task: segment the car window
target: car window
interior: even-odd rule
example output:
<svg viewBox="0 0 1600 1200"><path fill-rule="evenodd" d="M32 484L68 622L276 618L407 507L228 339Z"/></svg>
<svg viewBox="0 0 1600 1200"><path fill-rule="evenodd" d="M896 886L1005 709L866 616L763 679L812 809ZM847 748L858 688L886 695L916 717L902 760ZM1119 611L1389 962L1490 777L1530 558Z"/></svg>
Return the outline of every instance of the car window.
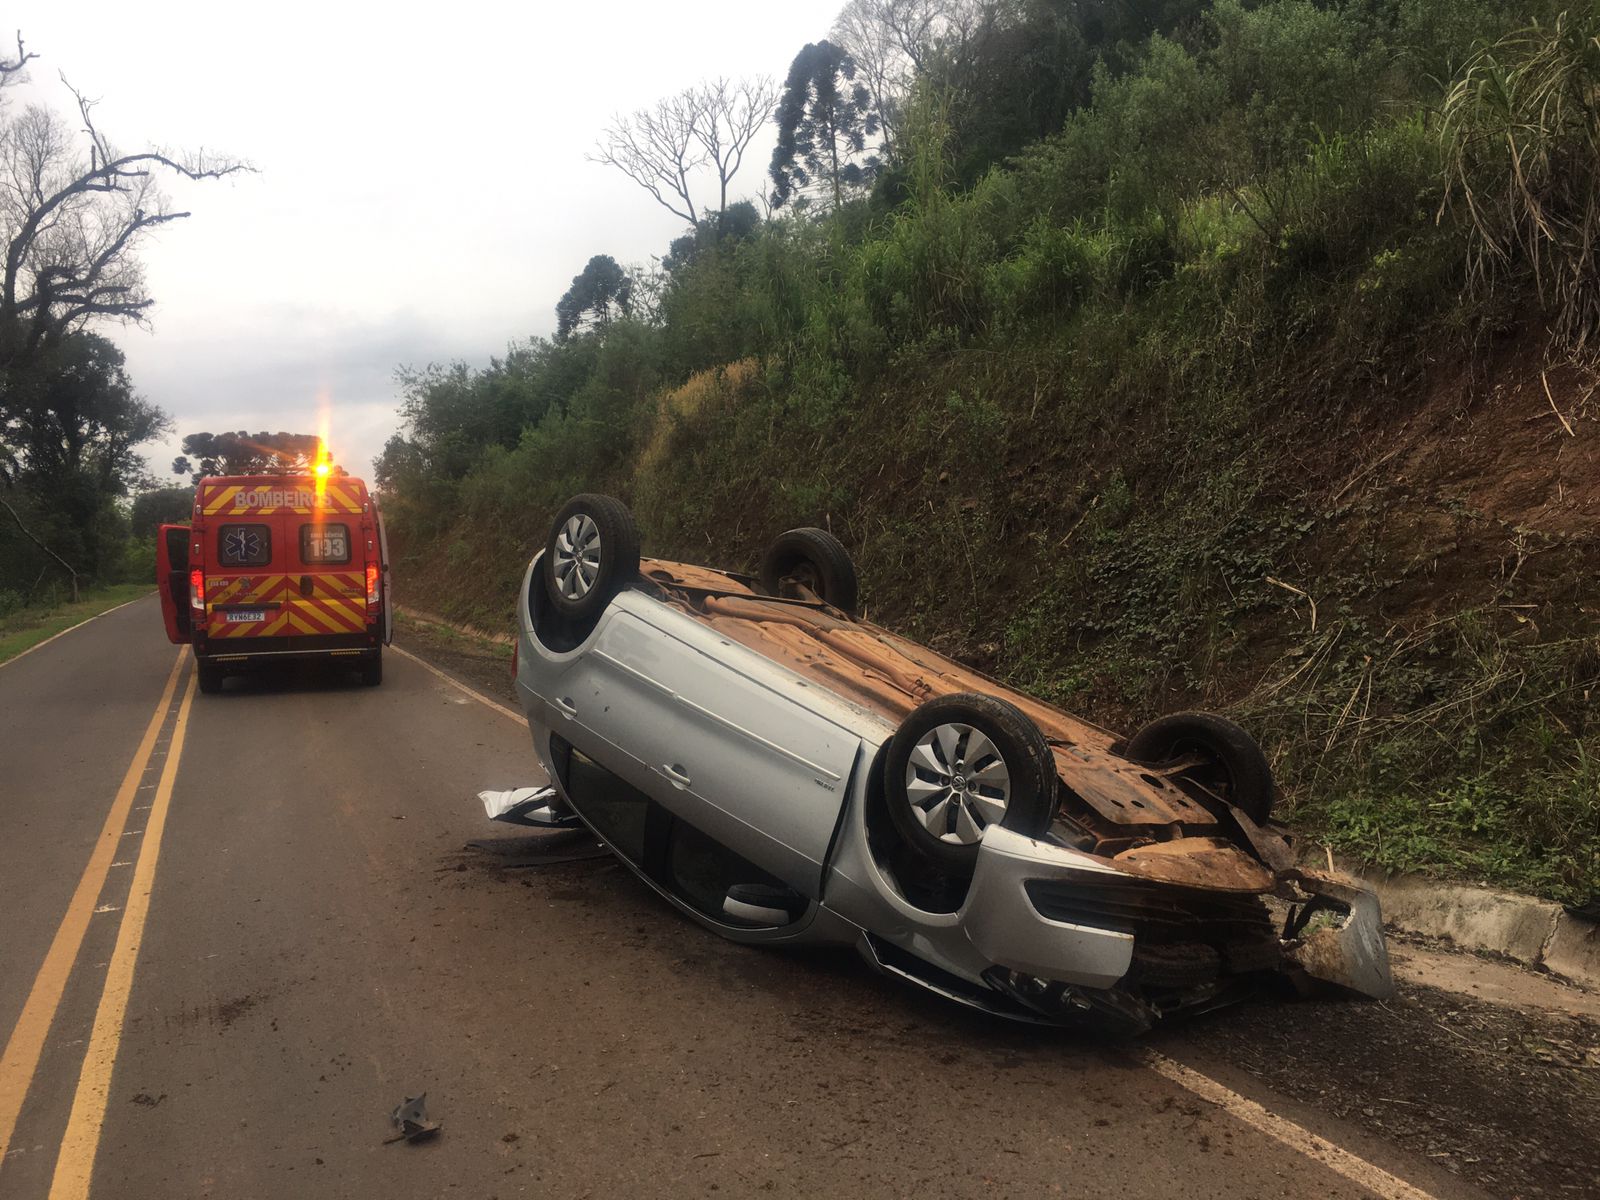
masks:
<svg viewBox="0 0 1600 1200"><path fill-rule="evenodd" d="M351 559L351 542L348 526L344 524L307 524L301 525L299 532L300 554L301 561L306 564L337 564L348 563Z"/></svg>
<svg viewBox="0 0 1600 1200"><path fill-rule="evenodd" d="M271 530L267 524L224 524L219 527L217 552L219 563L224 566L243 567L257 567L269 565L272 557Z"/></svg>
<svg viewBox="0 0 1600 1200"><path fill-rule="evenodd" d="M637 863L642 863L645 855L646 823L651 805L649 798L577 750L573 748L563 777L568 792L588 823L620 853Z"/></svg>
<svg viewBox="0 0 1600 1200"><path fill-rule="evenodd" d="M703 913L724 921L723 903L730 887L740 884L758 884L786 890L782 882L685 822L674 821L668 841L668 866L675 889L681 897Z"/></svg>

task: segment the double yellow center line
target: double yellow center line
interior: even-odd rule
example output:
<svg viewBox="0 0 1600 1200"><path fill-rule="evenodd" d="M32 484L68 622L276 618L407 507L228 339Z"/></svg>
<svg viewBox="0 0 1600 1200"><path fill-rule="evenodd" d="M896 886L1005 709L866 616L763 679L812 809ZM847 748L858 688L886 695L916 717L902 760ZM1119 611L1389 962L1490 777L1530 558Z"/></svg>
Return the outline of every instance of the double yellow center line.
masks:
<svg viewBox="0 0 1600 1200"><path fill-rule="evenodd" d="M51 1200L71 1200L87 1195L135 966L145 926L162 837L195 690L195 678L192 672L182 697L151 804L130 888L59 1155L50 1194ZM185 654L180 652L165 684L162 696L119 788L94 847L0 1059L0 1171L44 1048L45 1042L115 858L177 690Z"/></svg>

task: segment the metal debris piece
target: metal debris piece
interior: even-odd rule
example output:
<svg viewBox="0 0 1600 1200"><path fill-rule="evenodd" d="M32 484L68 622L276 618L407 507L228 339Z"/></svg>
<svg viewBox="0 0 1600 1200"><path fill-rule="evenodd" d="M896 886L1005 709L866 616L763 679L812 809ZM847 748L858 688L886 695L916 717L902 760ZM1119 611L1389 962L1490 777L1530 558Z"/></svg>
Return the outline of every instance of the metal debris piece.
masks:
<svg viewBox="0 0 1600 1200"><path fill-rule="evenodd" d="M401 1131L396 1135L386 1140L384 1144L390 1144L402 1140L413 1143L425 1140L434 1136L440 1131L440 1123L428 1120L426 1112L426 1091L414 1097L409 1096L391 1113L391 1123Z"/></svg>

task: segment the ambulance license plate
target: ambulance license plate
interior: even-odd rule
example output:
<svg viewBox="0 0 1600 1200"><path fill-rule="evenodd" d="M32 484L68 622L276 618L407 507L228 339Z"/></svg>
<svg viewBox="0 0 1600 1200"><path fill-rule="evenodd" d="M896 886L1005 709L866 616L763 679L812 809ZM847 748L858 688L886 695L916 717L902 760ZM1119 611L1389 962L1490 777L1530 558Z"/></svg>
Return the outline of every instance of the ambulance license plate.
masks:
<svg viewBox="0 0 1600 1200"><path fill-rule="evenodd" d="M224 614L226 623L238 623L257 622L265 620L266 614L264 610L250 610L237 609L228 611Z"/></svg>

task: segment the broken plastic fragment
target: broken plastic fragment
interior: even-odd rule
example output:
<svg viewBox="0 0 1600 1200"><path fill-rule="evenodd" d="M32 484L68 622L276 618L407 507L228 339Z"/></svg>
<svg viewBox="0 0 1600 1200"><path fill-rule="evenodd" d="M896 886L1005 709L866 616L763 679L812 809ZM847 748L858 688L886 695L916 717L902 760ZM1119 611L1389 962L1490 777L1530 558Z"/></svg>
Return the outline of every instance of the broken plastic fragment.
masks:
<svg viewBox="0 0 1600 1200"><path fill-rule="evenodd" d="M552 786L527 787L503 791L481 791L479 797L490 820L538 828L563 828L579 825L578 819Z"/></svg>
<svg viewBox="0 0 1600 1200"><path fill-rule="evenodd" d="M441 1127L439 1123L427 1120L426 1110L426 1092L413 1097L408 1097L391 1113L391 1121L401 1131L394 1137L386 1140L386 1144L402 1140L413 1142L424 1140L437 1134Z"/></svg>

